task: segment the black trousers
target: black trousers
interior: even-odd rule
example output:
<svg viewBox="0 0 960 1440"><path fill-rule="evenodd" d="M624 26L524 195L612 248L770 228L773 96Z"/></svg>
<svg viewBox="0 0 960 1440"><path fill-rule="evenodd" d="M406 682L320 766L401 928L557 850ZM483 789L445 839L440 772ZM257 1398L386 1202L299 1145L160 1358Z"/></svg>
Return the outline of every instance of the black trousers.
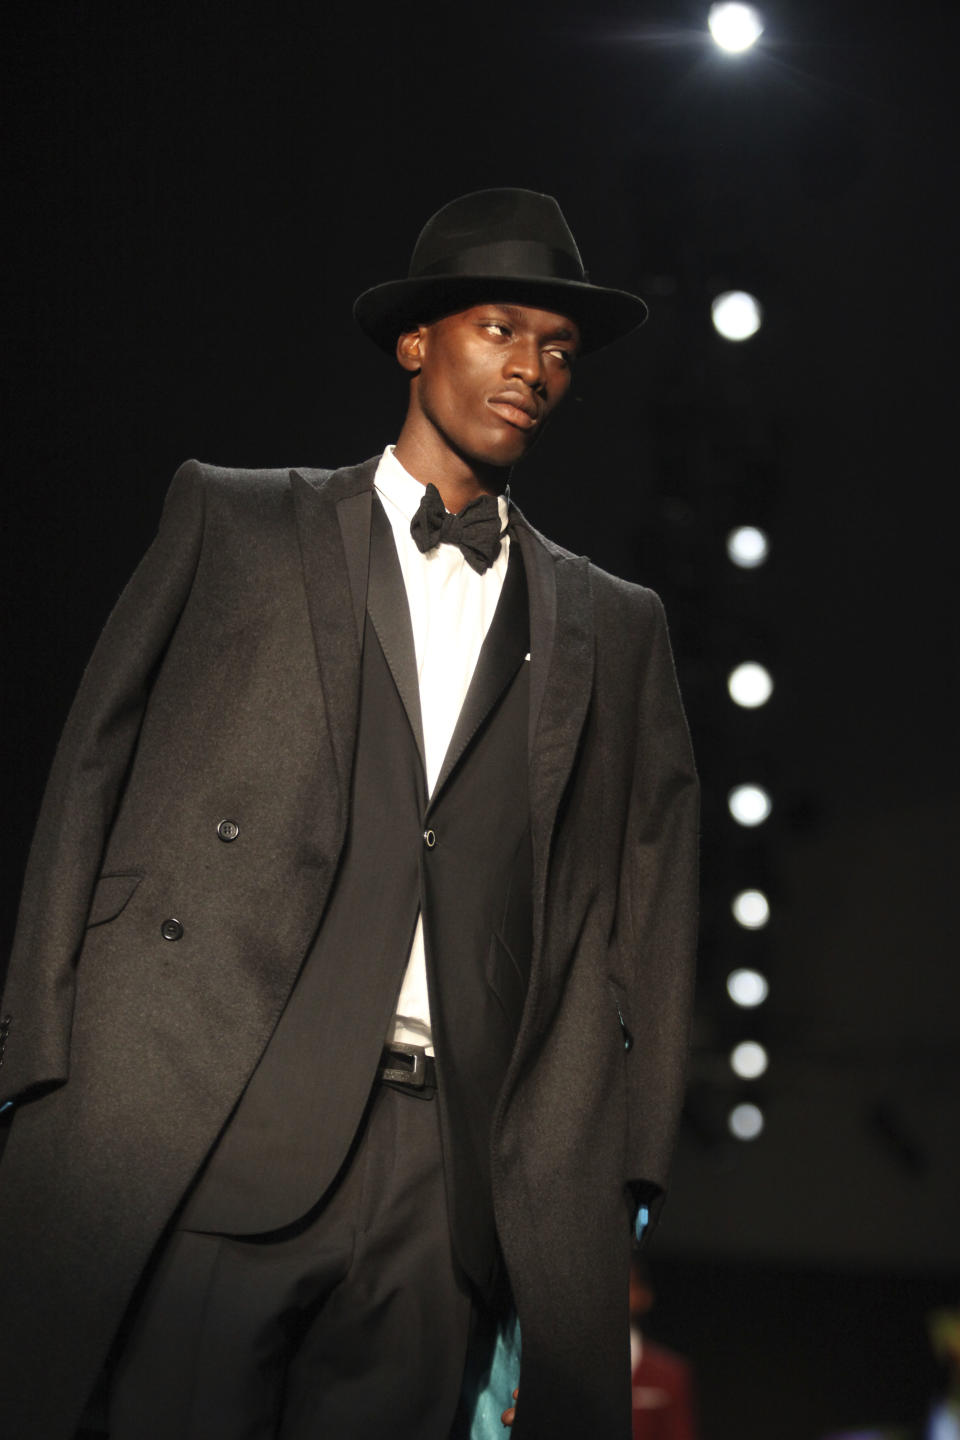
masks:
<svg viewBox="0 0 960 1440"><path fill-rule="evenodd" d="M109 1397L110 1440L353 1440L446 1440L457 1406L471 1322L471 1290L451 1255L436 1102L382 1085L376 1089L351 1157L333 1190L304 1222L267 1236L244 1239L177 1229L165 1246L133 1316L113 1374Z"/></svg>

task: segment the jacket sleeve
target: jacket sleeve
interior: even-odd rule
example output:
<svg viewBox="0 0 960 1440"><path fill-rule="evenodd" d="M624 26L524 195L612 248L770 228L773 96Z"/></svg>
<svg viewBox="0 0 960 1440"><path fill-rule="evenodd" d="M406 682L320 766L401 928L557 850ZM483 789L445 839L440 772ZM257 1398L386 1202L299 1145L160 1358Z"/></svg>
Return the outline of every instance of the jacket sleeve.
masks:
<svg viewBox="0 0 960 1440"><path fill-rule="evenodd" d="M638 695L636 747L621 872L616 952L624 998L623 1024L628 1093L627 1190L634 1222L644 1206L648 1212L647 1225L636 1230L637 1240L654 1226L664 1191L683 1098L694 974L697 914L699 790L686 721L679 694L663 608L657 596L648 591L643 593L651 612L647 659Z"/></svg>
<svg viewBox="0 0 960 1440"><path fill-rule="evenodd" d="M76 960L101 859L135 747L152 678L190 592L203 540L204 506L201 466L190 460L177 471L167 496L158 534L110 616L83 677L53 763L29 857L0 1018L6 1036L0 1063L0 1105L37 1088L62 1084L68 1077Z"/></svg>

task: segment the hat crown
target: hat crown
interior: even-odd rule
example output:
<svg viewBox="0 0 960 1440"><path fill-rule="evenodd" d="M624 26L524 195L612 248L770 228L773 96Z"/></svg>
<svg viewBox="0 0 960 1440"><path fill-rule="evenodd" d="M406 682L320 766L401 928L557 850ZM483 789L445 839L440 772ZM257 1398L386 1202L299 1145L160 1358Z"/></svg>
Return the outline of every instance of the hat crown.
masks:
<svg viewBox="0 0 960 1440"><path fill-rule="evenodd" d="M573 236L554 197L529 190L508 187L472 192L447 203L426 222L417 240L406 277L367 288L354 303L354 315L361 328L385 353L394 354L400 333L458 311L494 301L533 307L570 317L580 329L580 354L595 350L642 324L648 310L643 300L636 295L590 283Z"/></svg>
<svg viewBox="0 0 960 1440"><path fill-rule="evenodd" d="M529 276L584 281L585 271L577 245L554 197L518 188L502 188L473 192L449 202L427 221L417 239L407 278L448 275Z"/></svg>

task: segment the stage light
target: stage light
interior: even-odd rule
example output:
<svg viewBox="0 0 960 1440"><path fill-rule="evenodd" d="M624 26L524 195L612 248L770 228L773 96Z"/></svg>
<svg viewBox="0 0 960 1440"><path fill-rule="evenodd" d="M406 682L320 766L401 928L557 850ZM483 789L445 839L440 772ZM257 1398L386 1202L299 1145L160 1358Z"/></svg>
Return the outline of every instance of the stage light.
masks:
<svg viewBox="0 0 960 1440"><path fill-rule="evenodd" d="M761 1134L764 1127L764 1120L763 1113L757 1105L747 1102L736 1105L730 1112L728 1118L728 1127L735 1138L744 1141L753 1140Z"/></svg>
<svg viewBox="0 0 960 1440"><path fill-rule="evenodd" d="M768 536L761 530L752 526L742 526L730 532L727 538L727 553L730 560L738 567L748 569L756 568L764 563L768 557L769 551Z"/></svg>
<svg viewBox="0 0 960 1440"><path fill-rule="evenodd" d="M743 1041L734 1047L730 1055L730 1064L735 1074L744 1079L755 1079L764 1074L768 1067L769 1059L765 1047L756 1041Z"/></svg>
<svg viewBox="0 0 960 1440"><path fill-rule="evenodd" d="M773 684L772 678L766 668L758 662L744 662L730 672L727 683L730 696L735 703L744 708L757 708L765 704L772 694Z"/></svg>
<svg viewBox="0 0 960 1440"><path fill-rule="evenodd" d="M718 46L729 53L740 53L751 47L763 32L764 26L757 11L753 6L742 3L714 3L708 13L708 24L712 37Z"/></svg>
<svg viewBox="0 0 960 1440"><path fill-rule="evenodd" d="M756 970L748 968L739 968L728 975L726 983L727 992L731 1000L741 1008L753 1008L762 1004L767 998L769 991L769 985L766 977Z"/></svg>
<svg viewBox="0 0 960 1440"><path fill-rule="evenodd" d="M715 297L711 304L711 315L714 326L720 335L731 341L740 342L750 338L759 330L762 323L762 309L757 298L745 291L736 290L723 292Z"/></svg>
<svg viewBox="0 0 960 1440"><path fill-rule="evenodd" d="M769 902L763 892L755 889L748 889L738 893L731 904L734 917L740 925L747 929L754 930L762 928L767 924L770 916Z"/></svg>
<svg viewBox="0 0 960 1440"><path fill-rule="evenodd" d="M764 822L770 815L772 808L772 802L768 791L762 786L755 784L743 784L731 789L728 795L728 806L731 815L738 824L748 827L756 826Z"/></svg>

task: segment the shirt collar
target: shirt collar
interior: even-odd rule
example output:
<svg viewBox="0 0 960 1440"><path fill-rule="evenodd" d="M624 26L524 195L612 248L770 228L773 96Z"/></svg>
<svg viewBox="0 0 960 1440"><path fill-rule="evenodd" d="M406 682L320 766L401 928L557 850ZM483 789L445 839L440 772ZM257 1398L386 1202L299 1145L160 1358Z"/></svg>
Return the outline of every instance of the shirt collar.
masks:
<svg viewBox="0 0 960 1440"><path fill-rule="evenodd" d="M380 459L374 479L374 485L378 492L400 512L408 522L412 520L424 496L425 487L409 473L395 457L393 445L388 445ZM497 496L501 527L506 525L509 512L509 501L507 493Z"/></svg>

